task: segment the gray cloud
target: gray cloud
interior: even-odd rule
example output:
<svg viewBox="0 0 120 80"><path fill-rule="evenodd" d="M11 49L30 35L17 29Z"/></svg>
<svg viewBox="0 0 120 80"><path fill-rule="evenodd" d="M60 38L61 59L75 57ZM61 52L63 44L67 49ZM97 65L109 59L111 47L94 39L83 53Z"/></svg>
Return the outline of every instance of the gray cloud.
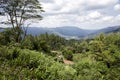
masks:
<svg viewBox="0 0 120 80"><path fill-rule="evenodd" d="M42 14L44 18L43 19L43 20L38 23L35 23L30 26L34 26L39 27L39 26L46 27L52 27L69 26L77 26L81 28L92 29L97 29L112 25L120 25L120 15L119 6L116 6L119 4L118 0L87 0L40 0L41 3L43 7L46 12Z"/></svg>
<svg viewBox="0 0 120 80"><path fill-rule="evenodd" d="M114 8L117 3L118 5L118 0L98 0L100 1L94 0L76 0L78 1L72 0L46 0L46 2L43 2L43 6L46 11L45 15L44 13L44 17L43 21L41 21L39 25L43 26L44 27L54 27L67 26L71 25L72 26L79 26L80 28L93 29L98 28L102 28L106 26L112 25L116 25L120 24L120 22L119 24L120 19L118 19L118 15L120 14L120 11L115 11L115 8ZM47 2L48 1L50 2Z"/></svg>

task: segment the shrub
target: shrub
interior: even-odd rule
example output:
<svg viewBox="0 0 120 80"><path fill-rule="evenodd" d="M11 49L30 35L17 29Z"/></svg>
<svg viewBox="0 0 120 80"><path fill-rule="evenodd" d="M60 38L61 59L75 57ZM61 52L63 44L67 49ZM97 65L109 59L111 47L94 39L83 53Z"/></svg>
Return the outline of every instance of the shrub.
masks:
<svg viewBox="0 0 120 80"><path fill-rule="evenodd" d="M73 54L71 50L63 50L62 53L66 59L71 60L73 60Z"/></svg>

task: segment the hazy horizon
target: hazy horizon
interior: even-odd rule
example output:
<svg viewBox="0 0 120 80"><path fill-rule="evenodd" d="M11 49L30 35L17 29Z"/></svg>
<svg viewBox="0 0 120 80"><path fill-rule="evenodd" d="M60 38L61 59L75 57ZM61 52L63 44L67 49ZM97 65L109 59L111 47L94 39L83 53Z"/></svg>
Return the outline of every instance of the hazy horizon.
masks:
<svg viewBox="0 0 120 80"><path fill-rule="evenodd" d="M43 18L42 22L41 20L38 24L33 24L34 26L51 27L69 26L79 26L79 28L86 29L100 29L112 26L120 25L120 1L118 0L99 0L101 1L93 0L75 0L77 1L71 0L40 0L44 10L46 11L42 14L44 18Z"/></svg>
<svg viewBox="0 0 120 80"><path fill-rule="evenodd" d="M41 2L42 6L45 11L43 14L42 12L43 20L39 21L36 21L36 20L29 26L51 28L67 26L74 26L78 27L82 29L91 29L89 30L98 29L102 29L107 27L116 26L120 25L120 1L118 0L99 0L101 1L93 0L61 0L38 0ZM0 20L3 21L8 18L4 16L0 16ZM26 23L31 23L30 21L26 21ZM0 25L2 27L7 27L4 25Z"/></svg>

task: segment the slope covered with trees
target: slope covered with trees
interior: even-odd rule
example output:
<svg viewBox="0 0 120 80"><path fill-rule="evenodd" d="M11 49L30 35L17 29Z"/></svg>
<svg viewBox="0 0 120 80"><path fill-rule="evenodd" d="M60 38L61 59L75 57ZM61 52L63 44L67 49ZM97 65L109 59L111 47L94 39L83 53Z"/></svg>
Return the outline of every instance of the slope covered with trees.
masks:
<svg viewBox="0 0 120 80"><path fill-rule="evenodd" d="M60 80L88 80L86 79L93 80L119 80L120 78L120 67L119 69L120 63L120 49L119 51L120 45L120 34L118 33L112 33L107 35L101 34L99 36L92 40L80 40L82 41L76 40L64 40L66 39L60 37L53 34L49 35L47 33L39 36L35 36L27 35L27 36L24 41L20 43L14 42L8 33L9 31L10 30L3 32L0 33L0 79L4 80L5 79L13 80L14 79L21 79L26 80L30 79L53 80L55 79ZM64 58L64 59L69 60L74 62L75 63L71 65L65 64L62 58L58 58L61 54Z"/></svg>
<svg viewBox="0 0 120 80"><path fill-rule="evenodd" d="M30 18L37 18L41 19L41 16L36 14L35 16L32 16L32 14L27 14L30 13L37 12L35 11L39 8L42 13L42 7L38 4L38 0L1 0L0 2L0 6L3 10L3 12L0 12L0 16L5 14L9 15L9 19L7 23L10 23L12 26L12 28L7 29L2 32L0 32L0 80L119 80L120 78L120 32L116 33L106 34L108 35L101 34L95 38L93 39L82 40L78 40L70 39L72 40L67 40L59 36L52 34L42 34L37 36L27 35L26 34L26 30L28 29L23 30L22 28L24 24L24 21L22 24L22 20L23 21ZM28 8L23 8L26 7Z"/></svg>

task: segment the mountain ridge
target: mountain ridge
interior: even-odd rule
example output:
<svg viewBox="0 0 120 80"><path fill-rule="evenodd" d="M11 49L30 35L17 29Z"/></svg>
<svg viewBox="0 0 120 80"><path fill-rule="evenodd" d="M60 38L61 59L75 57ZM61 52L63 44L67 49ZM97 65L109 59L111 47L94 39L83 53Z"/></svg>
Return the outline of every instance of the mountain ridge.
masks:
<svg viewBox="0 0 120 80"><path fill-rule="evenodd" d="M38 35L43 34L47 32L49 34L53 34L51 33L58 35L67 39L82 39L87 37L90 38L94 37L96 34L96 36L101 33L107 34L113 32L120 32L120 26L113 26L101 29L97 30L90 30L82 29L78 27L72 26L64 26L62 27L51 28L37 27L29 27L27 31L27 34L31 34L35 36L36 35ZM0 27L0 31L1 31L5 28Z"/></svg>

